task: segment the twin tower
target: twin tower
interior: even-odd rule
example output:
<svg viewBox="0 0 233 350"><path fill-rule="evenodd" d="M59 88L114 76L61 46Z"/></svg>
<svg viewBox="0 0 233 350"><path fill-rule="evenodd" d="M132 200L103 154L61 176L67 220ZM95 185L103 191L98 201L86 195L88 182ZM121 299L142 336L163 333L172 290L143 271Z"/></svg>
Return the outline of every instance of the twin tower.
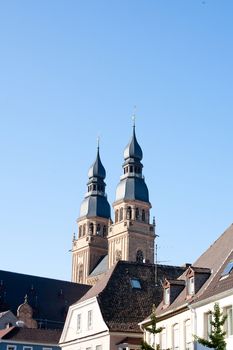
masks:
<svg viewBox="0 0 233 350"><path fill-rule="evenodd" d="M133 134L131 139L124 151L123 175L121 177L116 190L116 198L113 204L114 216L114 221L111 220L110 208L105 191L106 185L104 181L106 173L101 161L98 146L96 159L88 173L87 193L81 205L80 215L77 220L78 226L78 238L73 237L72 253L72 281L78 283L95 284L106 271L119 260L142 263L154 263L154 242L155 236L154 225L150 223L150 211L151 205L149 201L148 189L143 177L142 170L143 166L141 162L143 155L142 150L136 139L135 126L133 126Z"/></svg>

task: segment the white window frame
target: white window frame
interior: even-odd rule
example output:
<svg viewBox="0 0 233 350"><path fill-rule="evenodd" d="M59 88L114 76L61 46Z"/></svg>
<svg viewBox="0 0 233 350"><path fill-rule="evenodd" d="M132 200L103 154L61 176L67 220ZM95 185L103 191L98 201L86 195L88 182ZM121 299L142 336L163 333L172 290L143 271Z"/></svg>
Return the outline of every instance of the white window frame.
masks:
<svg viewBox="0 0 233 350"><path fill-rule="evenodd" d="M87 317L87 329L90 330L93 328L93 310L88 310Z"/></svg>
<svg viewBox="0 0 233 350"><path fill-rule="evenodd" d="M212 330L212 326L210 322L212 321L212 313L210 312L208 312L204 314L204 337L207 339L209 339L209 335L210 335Z"/></svg>
<svg viewBox="0 0 233 350"><path fill-rule="evenodd" d="M160 349L162 350L166 350L167 348L167 330L165 326L160 334Z"/></svg>
<svg viewBox="0 0 233 350"><path fill-rule="evenodd" d="M42 350L52 350L52 347L43 347Z"/></svg>
<svg viewBox="0 0 233 350"><path fill-rule="evenodd" d="M175 350L179 350L180 345L179 332L179 325L180 324L176 323L172 326L172 349Z"/></svg>
<svg viewBox="0 0 233 350"><path fill-rule="evenodd" d="M81 318L81 313L80 313L78 314L77 315L76 321L77 323L76 325L77 333L79 333L81 332L81 322L82 316Z"/></svg>
<svg viewBox="0 0 233 350"><path fill-rule="evenodd" d="M164 303L165 305L169 305L170 303L170 287L166 288L164 290Z"/></svg>
<svg viewBox="0 0 233 350"><path fill-rule="evenodd" d="M191 321L192 320L188 319L184 321L184 340L185 350L191 350L192 348L192 340L191 325Z"/></svg>
<svg viewBox="0 0 233 350"><path fill-rule="evenodd" d="M232 305L230 305L225 307L224 308L224 314L227 315L227 319L226 319L224 327L226 332L226 337L229 337L233 335L233 310Z"/></svg>
<svg viewBox="0 0 233 350"><path fill-rule="evenodd" d="M195 294L195 283L194 276L190 277L189 277L187 282L188 286L187 285L188 289L187 287L188 291L188 295L190 295L190 296Z"/></svg>
<svg viewBox="0 0 233 350"><path fill-rule="evenodd" d="M7 350L12 350L12 349L16 350L17 348L17 346L15 345L7 345Z"/></svg>
<svg viewBox="0 0 233 350"><path fill-rule="evenodd" d="M23 350L33 350L33 347L31 346L23 346Z"/></svg>

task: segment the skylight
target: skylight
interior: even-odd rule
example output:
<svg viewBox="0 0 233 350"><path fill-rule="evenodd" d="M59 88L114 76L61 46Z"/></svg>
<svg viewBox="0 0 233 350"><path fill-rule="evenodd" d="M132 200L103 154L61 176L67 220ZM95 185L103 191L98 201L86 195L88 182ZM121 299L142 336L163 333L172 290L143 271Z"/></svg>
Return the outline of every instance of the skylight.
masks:
<svg viewBox="0 0 233 350"><path fill-rule="evenodd" d="M139 289L141 289L141 284L139 280L137 279L132 278L131 280L130 278L130 281L132 288Z"/></svg>
<svg viewBox="0 0 233 350"><path fill-rule="evenodd" d="M225 266L224 270L221 275L221 277L226 276L230 273L233 268L233 260L230 260L226 266Z"/></svg>

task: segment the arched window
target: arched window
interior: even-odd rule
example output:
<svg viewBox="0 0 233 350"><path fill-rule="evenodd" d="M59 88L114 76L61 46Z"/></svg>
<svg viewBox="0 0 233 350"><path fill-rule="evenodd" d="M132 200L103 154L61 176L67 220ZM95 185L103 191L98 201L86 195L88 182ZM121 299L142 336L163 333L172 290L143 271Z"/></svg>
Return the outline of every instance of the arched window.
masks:
<svg viewBox="0 0 233 350"><path fill-rule="evenodd" d="M142 221L145 221L145 210L143 208L142 213Z"/></svg>
<svg viewBox="0 0 233 350"><path fill-rule="evenodd" d="M79 265L78 276L78 281L79 283L83 283L83 264L81 264Z"/></svg>
<svg viewBox="0 0 233 350"><path fill-rule="evenodd" d="M173 347L171 347L175 350L178 350L179 348L179 326L178 324L174 324L173 327L172 337Z"/></svg>
<svg viewBox="0 0 233 350"><path fill-rule="evenodd" d="M107 232L106 227L104 224L103 229L103 237L106 237Z"/></svg>
<svg viewBox="0 0 233 350"><path fill-rule="evenodd" d="M185 332L185 349L187 350L191 350L192 346L192 337L191 326L191 322L189 318L188 320L186 320L184 324L185 328L184 326Z"/></svg>
<svg viewBox="0 0 233 350"><path fill-rule="evenodd" d="M120 216L119 220L122 221L123 219L123 208L121 206L120 211Z"/></svg>
<svg viewBox="0 0 233 350"><path fill-rule="evenodd" d="M136 262L141 263L143 263L143 258L144 258L142 250L138 250L136 254Z"/></svg>
<svg viewBox="0 0 233 350"><path fill-rule="evenodd" d="M167 349L166 340L166 329L165 326L160 334L160 348L163 349Z"/></svg>
<svg viewBox="0 0 233 350"><path fill-rule="evenodd" d="M86 224L84 224L83 227L83 236L85 236L86 232Z"/></svg>
<svg viewBox="0 0 233 350"><path fill-rule="evenodd" d="M101 235L101 228L100 224L97 224L97 228L96 233L97 235Z"/></svg>
<svg viewBox="0 0 233 350"><path fill-rule="evenodd" d="M118 221L118 208L115 212L115 223L119 222Z"/></svg>
<svg viewBox="0 0 233 350"><path fill-rule="evenodd" d="M82 226L79 226L79 237L82 237Z"/></svg>
<svg viewBox="0 0 233 350"><path fill-rule="evenodd" d="M139 218L139 208L136 208L135 215L136 220L140 219Z"/></svg>
<svg viewBox="0 0 233 350"><path fill-rule="evenodd" d="M94 230L94 226L93 223L90 223L89 228L89 234L93 234Z"/></svg>
<svg viewBox="0 0 233 350"><path fill-rule="evenodd" d="M127 219L129 219L129 221L132 217L132 210L130 206L127 208Z"/></svg>

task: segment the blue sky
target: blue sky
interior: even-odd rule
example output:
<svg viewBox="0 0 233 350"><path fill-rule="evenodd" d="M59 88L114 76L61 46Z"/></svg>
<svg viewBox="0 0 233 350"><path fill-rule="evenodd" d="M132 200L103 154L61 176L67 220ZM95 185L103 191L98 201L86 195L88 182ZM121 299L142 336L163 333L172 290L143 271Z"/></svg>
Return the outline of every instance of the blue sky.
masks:
<svg viewBox="0 0 233 350"><path fill-rule="evenodd" d="M144 153L144 173L149 190L152 207L151 216L156 216L158 240L158 260L177 265L193 261L232 223L233 123L233 43L232 0L120 0L116 1L98 0L88 1L66 0L15 1L0 1L0 122L1 171L0 176L0 222L1 242L0 269L70 280L71 273L71 240L73 232L77 230L75 221L78 216L80 204L86 191L87 172L96 155L96 139L99 134L101 158L107 172L106 189L110 203L114 202L115 190L122 172L123 150L131 136L133 106L137 105L136 134Z"/></svg>

